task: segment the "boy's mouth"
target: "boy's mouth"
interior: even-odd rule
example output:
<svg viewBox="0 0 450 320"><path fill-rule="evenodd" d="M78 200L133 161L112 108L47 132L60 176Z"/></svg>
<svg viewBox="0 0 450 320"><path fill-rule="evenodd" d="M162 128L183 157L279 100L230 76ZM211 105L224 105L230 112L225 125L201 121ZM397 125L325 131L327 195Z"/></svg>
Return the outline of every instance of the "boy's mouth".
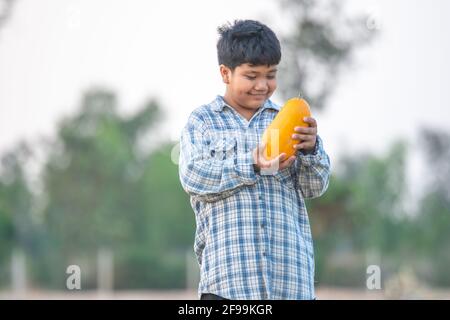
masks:
<svg viewBox="0 0 450 320"><path fill-rule="evenodd" d="M262 99L266 98L267 94L268 93L257 94L249 93L249 95L253 97L258 99Z"/></svg>

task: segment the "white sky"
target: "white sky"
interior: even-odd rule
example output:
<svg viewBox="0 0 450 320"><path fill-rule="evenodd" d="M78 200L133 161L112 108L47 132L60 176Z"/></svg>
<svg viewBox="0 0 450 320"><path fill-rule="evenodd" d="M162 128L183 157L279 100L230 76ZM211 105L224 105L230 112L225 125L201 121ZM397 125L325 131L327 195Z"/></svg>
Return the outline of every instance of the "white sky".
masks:
<svg viewBox="0 0 450 320"><path fill-rule="evenodd" d="M196 107L213 99L216 94L222 94L224 89L219 77L215 47L217 37L216 26L238 18L258 19L268 24L279 34L286 29L286 22L278 11L277 0L218 1L196 0L117 1L105 0L62 1L54 0L20 0L14 8L12 18L0 32L0 155L22 139L34 142L53 133L57 122L62 117L75 111L79 104L82 91L94 85L110 88L118 94L120 107L123 112L131 112L137 109L150 97L157 97L164 107L168 123L163 127L169 137L176 139L190 112ZM404 137L413 142L418 139L418 128L422 126L450 128L450 0L394 0L364 1L350 0L347 10L370 13L375 17L380 34L372 45L358 53L356 70L350 69L340 81L325 113L316 115L319 126L319 132L332 159L337 159L341 153L362 150L382 152L398 137ZM418 157L414 157L410 165L411 178L415 186L419 184L421 172ZM413 149L423 148L417 144L412 144ZM284 103L274 96L275 102Z"/></svg>

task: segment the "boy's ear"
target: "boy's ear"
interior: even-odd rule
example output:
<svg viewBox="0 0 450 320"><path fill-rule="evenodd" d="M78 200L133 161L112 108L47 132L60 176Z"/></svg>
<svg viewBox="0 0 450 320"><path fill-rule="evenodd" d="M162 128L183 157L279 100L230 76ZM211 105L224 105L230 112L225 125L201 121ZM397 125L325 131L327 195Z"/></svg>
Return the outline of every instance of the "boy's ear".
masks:
<svg viewBox="0 0 450 320"><path fill-rule="evenodd" d="M225 84L229 84L231 75L231 69L226 66L222 64L220 66L220 73L222 77L223 81Z"/></svg>

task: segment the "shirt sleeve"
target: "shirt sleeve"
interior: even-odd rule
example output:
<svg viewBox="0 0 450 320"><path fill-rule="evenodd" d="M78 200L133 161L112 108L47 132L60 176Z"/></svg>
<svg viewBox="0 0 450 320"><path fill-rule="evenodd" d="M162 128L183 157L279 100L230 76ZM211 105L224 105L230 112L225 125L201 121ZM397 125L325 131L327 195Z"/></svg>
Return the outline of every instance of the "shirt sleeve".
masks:
<svg viewBox="0 0 450 320"><path fill-rule="evenodd" d="M328 188L330 176L330 161L329 157L324 150L321 138L317 136L315 149L312 153L306 154L307 153L298 152L294 165L297 178L297 185L301 192L304 198L315 198L321 196Z"/></svg>
<svg viewBox="0 0 450 320"><path fill-rule="evenodd" d="M183 130L180 141L179 177L183 188L190 195L206 202L213 202L227 197L238 191L240 187L256 183L257 179L253 166L253 158L251 152L238 152L236 139L229 138L229 141L234 141L231 152L216 152L210 148L211 134L206 130L204 122L199 119L195 116L191 115L187 124Z"/></svg>

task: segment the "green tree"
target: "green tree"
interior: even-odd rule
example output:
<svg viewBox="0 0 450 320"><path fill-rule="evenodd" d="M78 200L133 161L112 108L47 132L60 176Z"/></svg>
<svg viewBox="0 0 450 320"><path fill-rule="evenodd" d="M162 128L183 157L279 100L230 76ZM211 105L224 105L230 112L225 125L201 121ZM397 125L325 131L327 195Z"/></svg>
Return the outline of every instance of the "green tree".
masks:
<svg viewBox="0 0 450 320"><path fill-rule="evenodd" d="M395 259L402 247L402 240L405 232L402 226L407 219L405 212L402 206L406 189L405 168L405 163L407 152L406 146L403 142L394 143L386 156L380 157L368 154L356 155L342 159L339 171L333 175L328 189L323 197L307 202L311 212L311 221L316 248L317 264L317 274L319 281L332 284L347 285L360 285L364 284L367 253L374 252L383 259L384 266L388 269L399 261ZM338 256L350 257L344 260Z"/></svg>
<svg viewBox="0 0 450 320"><path fill-rule="evenodd" d="M1 160L0 183L0 284L9 283L9 263L13 249L19 249L31 255L36 254L38 250L37 232L37 225L33 216L33 196L27 180L26 165L30 158L31 154L30 148L24 143L21 143L13 150L4 155Z"/></svg>
<svg viewBox="0 0 450 320"><path fill-rule="evenodd" d="M54 252L61 254L63 261L68 261L70 255L78 254L91 255L101 248L117 249L140 236L139 231L146 212L139 197L138 183L139 173L144 163L139 157L139 141L158 118L159 111L156 102L152 101L145 105L143 109L129 118L121 117L118 113L116 99L113 93L103 90L93 90L85 94L79 113L62 121L58 131L58 135L53 144L51 153L43 171L43 180L48 204L43 212Z"/></svg>
<svg viewBox="0 0 450 320"><path fill-rule="evenodd" d="M74 259L95 261L95 252L101 248L113 249L115 260L116 288L162 287L180 287L184 285L185 251L191 242L194 231L193 217L188 200L179 183L176 165L171 161L170 152L172 144L166 143L160 146L145 144L146 148L157 148L151 152L143 147L143 141L155 137L152 127L162 117L158 104L152 100L131 117L120 116L114 94L104 90L92 90L85 95L79 112L63 121L59 127L58 134L43 173L43 178L47 200L44 216L53 247L58 256L47 259L59 261L53 273L61 275L53 283L63 283L61 277L65 275L57 271ZM88 270L87 287L95 285L92 265L84 268Z"/></svg>
<svg viewBox="0 0 450 320"><path fill-rule="evenodd" d="M189 203L189 197L182 189L179 182L177 165L171 159L172 150L175 146L171 143L165 143L150 155L144 166L141 177L138 182L138 197L146 211L146 217L145 222L140 224L143 232L142 244L125 250L120 278L127 282L118 285L124 287L142 288L140 287L168 288L185 287L185 258L186 250L193 251L192 247L195 230L194 215Z"/></svg>
<svg viewBox="0 0 450 320"><path fill-rule="evenodd" d="M411 238L416 248L416 256L427 263L421 264L420 273L429 283L438 286L450 286L450 276L448 272L450 265L450 178L450 134L441 130L431 129L423 129L420 134L421 138L420 142L428 169L423 180L425 193L420 203L416 228L414 234Z"/></svg>
<svg viewBox="0 0 450 320"><path fill-rule="evenodd" d="M350 17L344 12L345 2L340 1L282 0L281 6L285 13L286 21L292 21L292 31L282 38L283 48L283 57L281 65L280 89L284 98L290 98L296 96L301 92L315 110L325 109L327 103L327 99L333 91L341 74L347 69L351 63L354 52L363 45L368 43L373 39L376 32L367 26L368 16L358 16Z"/></svg>

